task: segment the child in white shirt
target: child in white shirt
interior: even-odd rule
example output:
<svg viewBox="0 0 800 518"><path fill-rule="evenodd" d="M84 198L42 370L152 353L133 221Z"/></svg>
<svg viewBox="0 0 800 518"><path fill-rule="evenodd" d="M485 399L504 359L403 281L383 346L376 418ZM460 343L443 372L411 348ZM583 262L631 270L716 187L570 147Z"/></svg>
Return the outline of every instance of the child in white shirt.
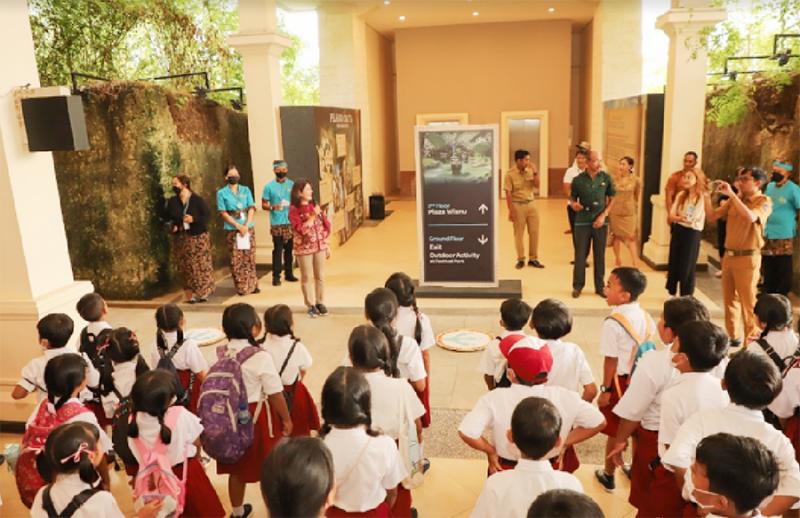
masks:
<svg viewBox="0 0 800 518"><path fill-rule="evenodd" d="M523 329L531 318L532 308L518 297L504 300L500 307L500 325L505 331L488 344L481 358L479 369L489 390L499 387L509 387L511 384L506 374L507 359L501 349L501 343L506 351L515 343L521 340L530 341L533 347L540 347L543 342L527 335Z"/></svg>

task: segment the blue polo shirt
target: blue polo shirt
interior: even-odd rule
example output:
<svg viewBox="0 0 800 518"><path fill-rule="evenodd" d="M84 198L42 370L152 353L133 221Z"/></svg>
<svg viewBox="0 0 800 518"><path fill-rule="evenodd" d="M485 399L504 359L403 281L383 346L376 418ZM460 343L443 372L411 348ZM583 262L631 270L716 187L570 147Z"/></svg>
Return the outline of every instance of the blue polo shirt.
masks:
<svg viewBox="0 0 800 518"><path fill-rule="evenodd" d="M262 200L266 200L270 206L279 205L284 201L287 202L283 208L279 210L270 210L270 222L271 226L286 225L290 224L288 215L289 211L289 206L291 191L294 183L291 179L287 178L282 182L274 180L265 185L262 195Z"/></svg>
<svg viewBox="0 0 800 518"><path fill-rule="evenodd" d="M251 190L246 185L238 184L238 193L234 193L231 189L229 184L217 191L217 209L219 212L230 211L240 211L240 218L233 214L230 215L240 224L244 224L247 218L247 212L250 207L254 207L255 205ZM223 227L226 230L237 230L225 220ZM254 226L254 222L250 221L249 229Z"/></svg>
<svg viewBox="0 0 800 518"><path fill-rule="evenodd" d="M775 182L770 182L766 188L765 194L771 198L772 202L772 211L767 220L765 228L765 235L766 239L790 239L795 237L797 228L797 211L800 210L800 186L789 179L783 186L778 187Z"/></svg>

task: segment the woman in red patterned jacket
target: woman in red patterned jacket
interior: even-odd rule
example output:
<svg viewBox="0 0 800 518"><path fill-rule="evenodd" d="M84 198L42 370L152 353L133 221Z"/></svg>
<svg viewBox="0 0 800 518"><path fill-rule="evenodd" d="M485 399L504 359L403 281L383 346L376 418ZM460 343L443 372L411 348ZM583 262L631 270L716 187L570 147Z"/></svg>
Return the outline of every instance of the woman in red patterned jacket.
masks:
<svg viewBox="0 0 800 518"><path fill-rule="evenodd" d="M308 308L308 315L313 318L322 315L327 315L328 311L324 304L323 293L324 261L332 255L327 240L331 232L330 222L320 208L313 200L313 191L310 181L306 179L299 179L294 183L291 193L291 204L289 216L293 234L293 250L300 266L301 278L301 285L305 303ZM311 286L312 276L314 283L314 292Z"/></svg>

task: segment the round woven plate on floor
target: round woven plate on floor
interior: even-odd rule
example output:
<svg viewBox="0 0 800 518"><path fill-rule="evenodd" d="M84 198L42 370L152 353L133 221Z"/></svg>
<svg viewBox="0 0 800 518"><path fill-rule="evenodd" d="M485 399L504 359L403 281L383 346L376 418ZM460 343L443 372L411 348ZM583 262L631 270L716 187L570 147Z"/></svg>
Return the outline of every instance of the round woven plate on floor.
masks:
<svg viewBox="0 0 800 518"><path fill-rule="evenodd" d="M492 335L479 331L467 329L461 329L443 332L437 335L437 345L445 349L458 352L469 352L480 351L484 349L490 341L494 339Z"/></svg>
<svg viewBox="0 0 800 518"><path fill-rule="evenodd" d="M220 345L226 341L226 336L220 329L212 328L197 328L193 329L190 329L185 332L185 338L190 338L196 342L201 347Z"/></svg>

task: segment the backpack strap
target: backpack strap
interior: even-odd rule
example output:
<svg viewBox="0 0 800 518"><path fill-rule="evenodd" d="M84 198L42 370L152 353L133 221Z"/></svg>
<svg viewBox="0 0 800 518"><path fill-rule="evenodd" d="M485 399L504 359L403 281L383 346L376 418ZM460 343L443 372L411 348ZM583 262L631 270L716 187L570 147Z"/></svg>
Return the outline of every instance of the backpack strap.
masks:
<svg viewBox="0 0 800 518"><path fill-rule="evenodd" d="M780 356L769 343L765 338L760 338L756 341L775 364L780 372L783 373L786 368L784 361Z"/></svg>
<svg viewBox="0 0 800 518"><path fill-rule="evenodd" d="M279 370L279 376L283 376L282 375L286 368L290 359L292 356L295 350L296 346L299 341L298 339L295 339L290 349Z"/></svg>
<svg viewBox="0 0 800 518"><path fill-rule="evenodd" d="M57 421L62 424L78 415L85 413L92 412L83 405L84 404L74 402L72 403L66 403L59 408L56 413Z"/></svg>
<svg viewBox="0 0 800 518"><path fill-rule="evenodd" d="M159 355L161 359L168 358L166 359L172 360L175 355L181 347L183 343L175 341L177 342L166 352L160 348L157 348Z"/></svg>
<svg viewBox="0 0 800 518"><path fill-rule="evenodd" d="M652 334L652 317L646 311L642 310L645 317L645 335L643 339L634 329L632 325L628 319L621 312L613 312L606 320L612 320L616 321L636 344L632 349L629 361L629 366L632 368L635 362L639 347L650 339Z"/></svg>
<svg viewBox="0 0 800 518"><path fill-rule="evenodd" d="M255 354L264 350L260 348L253 345L246 347L237 353L235 357L236 361L241 365L249 359Z"/></svg>
<svg viewBox="0 0 800 518"><path fill-rule="evenodd" d="M48 517L55 518L71 518L77 510L81 507L93 496L101 490L98 488L88 488L74 496L66 507L59 513L55 509L54 505L50 496L50 490L52 486L48 485L44 489L42 502L43 508L47 513Z"/></svg>

